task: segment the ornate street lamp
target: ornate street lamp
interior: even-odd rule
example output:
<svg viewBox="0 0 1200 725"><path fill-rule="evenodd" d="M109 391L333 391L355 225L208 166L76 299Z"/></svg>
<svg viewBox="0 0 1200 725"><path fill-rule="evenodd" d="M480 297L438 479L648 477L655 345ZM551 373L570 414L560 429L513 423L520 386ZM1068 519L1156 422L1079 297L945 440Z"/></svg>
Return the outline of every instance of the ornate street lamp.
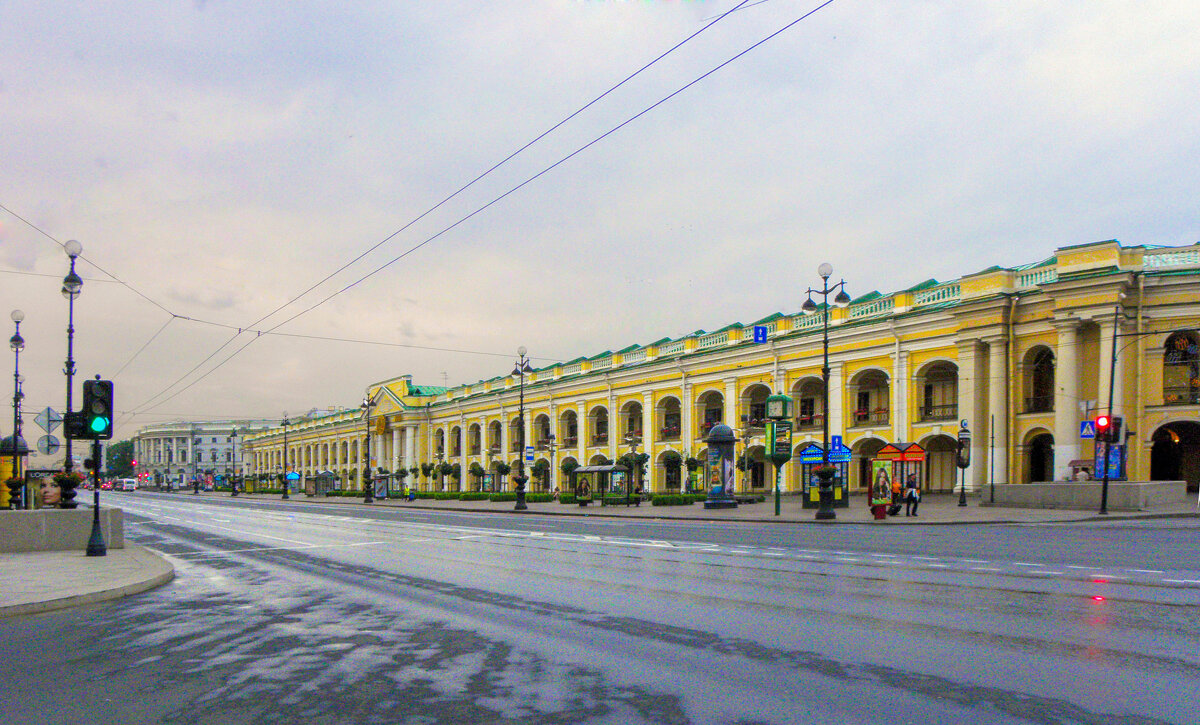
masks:
<svg viewBox="0 0 1200 725"><path fill-rule="evenodd" d="M10 339L10 347L14 354L14 382L13 405L14 415L12 443L12 462L10 478L14 481L20 481L19 460L19 451L23 443L21 436L20 401L22 396L21 389L22 378L19 372L19 356L24 347L24 340L19 331L19 326L24 317L23 311L17 309L12 311L11 318L15 324L15 333ZM16 496L20 488L19 484L10 488L9 507L14 510L18 508Z"/></svg>
<svg viewBox="0 0 1200 725"><path fill-rule="evenodd" d="M832 520L837 518L832 506L833 492L832 488L833 472L829 463L829 411L830 407L829 390L829 311L828 298L831 293L839 291L834 300L834 306L844 308L850 304L850 298L844 288L844 280L833 285L829 285L829 279L833 272L833 266L826 262L819 265L818 272L823 281L821 289L814 289L810 287L807 291L808 297L802 306L802 313L813 314L819 310L811 295L818 294L823 295L823 359L822 376L825 413L822 417L823 444L822 449L822 466L818 470L820 506L815 516L816 520Z"/></svg>
<svg viewBox="0 0 1200 725"><path fill-rule="evenodd" d="M369 396L365 396L360 406L364 412L365 430L366 434L365 441L364 475L363 480L364 490L363 503L374 503L373 490L373 478L371 470L370 447L370 410L377 404L370 400Z"/></svg>
<svg viewBox="0 0 1200 725"><path fill-rule="evenodd" d="M523 398L524 376L534 372L526 357L527 349L521 345L517 350L519 358L511 374L519 378L519 413L518 417L519 431L519 450L517 475L512 479L515 485L516 499L514 510L527 510L525 485L527 478L524 473L525 437L524 408Z"/></svg>
<svg viewBox="0 0 1200 725"><path fill-rule="evenodd" d="M82 280L75 270L76 259L82 254L82 244L76 240L69 240L64 245L64 249L70 260L70 271L64 278L61 292L68 302L67 355L64 371L66 378L66 407L64 418L72 413L72 391L75 366L73 355L73 308L75 299L81 294ZM64 470L69 473L73 470L72 437L65 436L64 450L65 454ZM69 484L61 493L62 508L75 508L78 504L73 500L75 496L74 487Z"/></svg>
<svg viewBox="0 0 1200 725"><path fill-rule="evenodd" d="M283 468L282 481L283 487L282 500L289 500L289 483L288 479L289 467L289 451L287 443L287 427L290 423L285 410L281 423L284 438L283 447Z"/></svg>
<svg viewBox="0 0 1200 725"><path fill-rule="evenodd" d="M626 484L626 507L631 503L630 497L631 491L637 478L638 472L641 467L638 463L637 448L640 439L632 429L625 437L625 441L629 444L630 448L629 461L629 479Z"/></svg>

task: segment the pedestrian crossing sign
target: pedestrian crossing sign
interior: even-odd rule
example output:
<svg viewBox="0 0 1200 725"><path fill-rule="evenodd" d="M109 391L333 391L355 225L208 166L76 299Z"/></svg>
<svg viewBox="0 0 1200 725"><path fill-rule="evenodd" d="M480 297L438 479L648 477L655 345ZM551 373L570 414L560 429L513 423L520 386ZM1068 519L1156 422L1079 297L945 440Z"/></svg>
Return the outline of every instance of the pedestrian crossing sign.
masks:
<svg viewBox="0 0 1200 725"><path fill-rule="evenodd" d="M1086 420L1080 422L1080 439L1094 439L1096 434L1095 427L1095 422L1092 420Z"/></svg>

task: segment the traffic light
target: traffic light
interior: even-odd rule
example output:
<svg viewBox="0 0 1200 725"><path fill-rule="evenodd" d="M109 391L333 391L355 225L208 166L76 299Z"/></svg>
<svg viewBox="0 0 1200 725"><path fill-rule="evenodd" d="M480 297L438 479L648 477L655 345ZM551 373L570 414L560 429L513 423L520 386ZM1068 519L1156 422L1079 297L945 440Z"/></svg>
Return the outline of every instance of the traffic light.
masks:
<svg viewBox="0 0 1200 725"><path fill-rule="evenodd" d="M82 411L84 418L85 435L88 439L103 440L111 439L113 435L114 416L113 411L113 382L105 380L96 379L85 381L83 385L83 402Z"/></svg>
<svg viewBox="0 0 1200 725"><path fill-rule="evenodd" d="M80 411L66 413L63 417L64 435L69 440L85 440L89 438L86 428L85 415Z"/></svg>
<svg viewBox="0 0 1200 725"><path fill-rule="evenodd" d="M1123 429L1123 420L1121 416L1111 416L1110 433L1110 442L1116 444L1120 444L1125 443Z"/></svg>
<svg viewBox="0 0 1200 725"><path fill-rule="evenodd" d="M1098 415L1095 419L1095 440L1099 442L1112 442L1112 418L1108 415Z"/></svg>

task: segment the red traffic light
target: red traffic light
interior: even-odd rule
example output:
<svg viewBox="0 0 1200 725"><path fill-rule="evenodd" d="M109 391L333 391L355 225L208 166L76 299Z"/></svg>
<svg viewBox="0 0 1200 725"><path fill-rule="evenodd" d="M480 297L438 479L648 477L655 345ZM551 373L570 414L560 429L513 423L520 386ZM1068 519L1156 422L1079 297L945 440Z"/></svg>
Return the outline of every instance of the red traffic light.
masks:
<svg viewBox="0 0 1200 725"><path fill-rule="evenodd" d="M1111 426L1111 418L1107 415L1100 415L1095 418L1095 423L1097 431L1106 430Z"/></svg>

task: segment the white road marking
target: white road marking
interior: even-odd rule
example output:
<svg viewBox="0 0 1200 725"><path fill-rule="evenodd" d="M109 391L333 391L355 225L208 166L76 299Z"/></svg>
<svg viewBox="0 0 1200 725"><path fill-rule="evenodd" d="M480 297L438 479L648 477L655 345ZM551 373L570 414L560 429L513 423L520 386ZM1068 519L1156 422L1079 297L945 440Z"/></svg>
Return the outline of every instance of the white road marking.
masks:
<svg viewBox="0 0 1200 725"><path fill-rule="evenodd" d="M1158 570L1134 569L1127 569L1127 571L1138 573L1159 574L1164 574L1166 571Z"/></svg>

